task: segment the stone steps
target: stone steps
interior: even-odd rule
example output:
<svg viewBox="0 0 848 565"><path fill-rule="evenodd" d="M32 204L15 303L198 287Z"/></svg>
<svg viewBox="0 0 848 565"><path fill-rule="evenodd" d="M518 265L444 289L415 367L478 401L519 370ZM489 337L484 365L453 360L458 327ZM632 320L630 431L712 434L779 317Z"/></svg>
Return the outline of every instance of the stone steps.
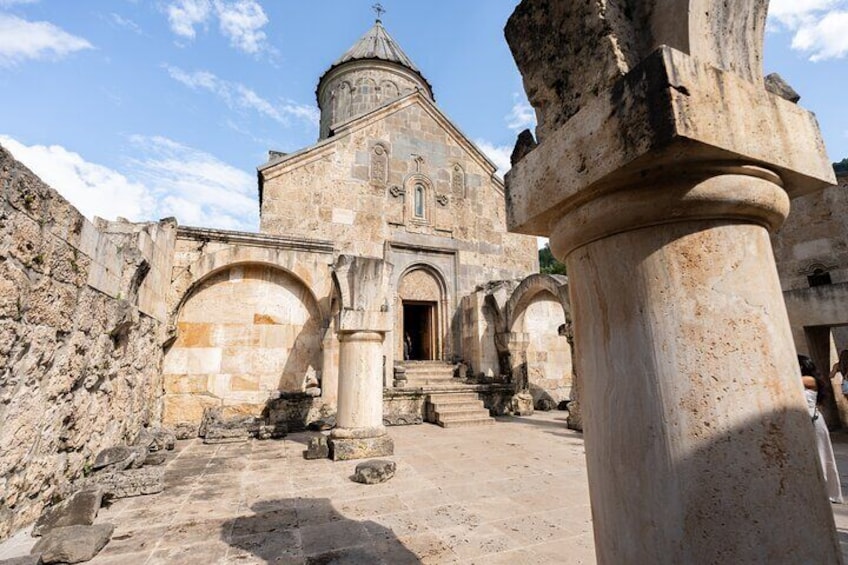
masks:
<svg viewBox="0 0 848 565"><path fill-rule="evenodd" d="M444 428L467 427L472 427L490 425L494 424L495 420L487 415L486 417L470 418L450 418L443 420L441 419L437 420L437 424Z"/></svg>
<svg viewBox="0 0 848 565"><path fill-rule="evenodd" d="M451 385L457 382L453 377L454 373L454 366L450 364L438 361L408 361L404 363L407 381L406 387L411 388L415 388Z"/></svg>
<svg viewBox="0 0 848 565"><path fill-rule="evenodd" d="M429 401L434 421L437 425L444 427L467 427L492 424L496 421L490 417L489 412L485 407L483 401L479 399L475 392L453 392L444 394L430 394Z"/></svg>

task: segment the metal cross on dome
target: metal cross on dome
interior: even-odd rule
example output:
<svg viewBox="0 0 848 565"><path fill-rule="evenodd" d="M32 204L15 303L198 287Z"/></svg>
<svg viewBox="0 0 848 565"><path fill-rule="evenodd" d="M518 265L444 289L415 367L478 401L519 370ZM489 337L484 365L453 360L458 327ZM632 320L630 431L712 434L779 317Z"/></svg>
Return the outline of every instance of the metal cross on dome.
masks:
<svg viewBox="0 0 848 565"><path fill-rule="evenodd" d="M377 16L377 22L381 21L382 14L386 13L386 11L384 7L383 7L381 3L377 2L372 7L372 8L375 12Z"/></svg>

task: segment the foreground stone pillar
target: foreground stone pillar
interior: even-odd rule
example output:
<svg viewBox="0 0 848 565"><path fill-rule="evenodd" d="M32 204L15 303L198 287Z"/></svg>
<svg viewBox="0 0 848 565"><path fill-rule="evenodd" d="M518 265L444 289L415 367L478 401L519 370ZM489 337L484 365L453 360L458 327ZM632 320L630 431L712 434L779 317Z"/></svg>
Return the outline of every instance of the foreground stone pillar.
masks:
<svg viewBox="0 0 848 565"><path fill-rule="evenodd" d="M795 352L767 231L778 227L788 213L789 197L825 187L834 178L813 115L766 91L761 77L762 39L767 1L729 3L718 0L647 0L643 3L523 1L509 21L506 34L539 120L537 146L523 134L507 179L508 220L511 231L550 237L552 250L568 267L597 558L599 563L841 563L841 557L830 507L819 470L812 429L801 392Z"/></svg>
<svg viewBox="0 0 848 565"><path fill-rule="evenodd" d="M383 424L383 341L391 326L388 314L386 289L390 265L379 259L347 256L340 256L334 268L334 276L342 305L338 320L339 354L338 406L335 426L330 435L331 456L335 461L392 455L393 443Z"/></svg>

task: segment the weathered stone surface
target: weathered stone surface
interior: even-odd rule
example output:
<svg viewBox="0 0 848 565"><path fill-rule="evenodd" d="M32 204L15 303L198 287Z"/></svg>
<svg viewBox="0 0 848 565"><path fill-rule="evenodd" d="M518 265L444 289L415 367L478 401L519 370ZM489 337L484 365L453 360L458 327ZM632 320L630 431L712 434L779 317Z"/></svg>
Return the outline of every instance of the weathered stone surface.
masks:
<svg viewBox="0 0 848 565"><path fill-rule="evenodd" d="M142 467L145 463L150 452L149 451L147 446L139 445L135 445L130 448L132 452L132 460L129 468L136 469Z"/></svg>
<svg viewBox="0 0 848 565"><path fill-rule="evenodd" d="M284 424L276 424L274 425L260 425L256 433L256 438L260 440L276 439L280 439L286 436L288 432L288 427Z"/></svg>
<svg viewBox="0 0 848 565"><path fill-rule="evenodd" d="M543 398L536 401L535 406L535 410L546 411L554 410L557 406L554 401L548 398Z"/></svg>
<svg viewBox="0 0 848 565"><path fill-rule="evenodd" d="M314 431L324 431L332 429L336 426L336 420L334 416L329 417L320 419L309 423L307 429Z"/></svg>
<svg viewBox="0 0 848 565"><path fill-rule="evenodd" d="M111 524L99 524L87 526L71 526L53 529L38 541L33 548L31 553L40 554L45 565L56 563L77 563L91 560L110 540L115 527Z"/></svg>
<svg viewBox="0 0 848 565"><path fill-rule="evenodd" d="M394 442L387 434L379 437L363 438L330 438L330 456L334 461L339 460L351 460L392 455L394 451Z"/></svg>
<svg viewBox="0 0 848 565"><path fill-rule="evenodd" d="M352 480L365 484L378 484L389 480L394 476L396 469L396 463L393 461L377 459L363 462L357 465Z"/></svg>
<svg viewBox="0 0 848 565"><path fill-rule="evenodd" d="M156 427L154 428L145 428L138 435L134 444L145 446L151 452L162 450L173 450L175 446L176 438L175 432L168 428L162 428Z"/></svg>
<svg viewBox="0 0 848 565"><path fill-rule="evenodd" d="M146 456L143 462L143 466L152 466L161 465L166 461L167 455L162 451L158 451L154 452L149 452Z"/></svg>
<svg viewBox="0 0 848 565"><path fill-rule="evenodd" d="M533 414L534 408L532 395L528 392L519 392L512 397L510 410L514 414L520 416L529 416Z"/></svg>
<svg viewBox="0 0 848 565"><path fill-rule="evenodd" d="M174 223L134 225L117 244L108 221L97 228L56 192L19 163L4 149L0 150L0 282L0 365L6 370L0 388L3 422L0 426L0 467L3 477L0 507L0 538L35 521L46 502L59 496L102 448L131 441L143 426L156 418L155 400L162 387L158 371L162 350L160 336L161 319L137 312L149 295L147 283L141 283L140 240L145 237L156 240L156 246L165 250L155 261L151 255L146 272L170 272L176 231ZM125 332L112 333L123 322Z"/></svg>
<svg viewBox="0 0 848 565"><path fill-rule="evenodd" d="M174 430L176 439L181 440L192 439L198 437L198 425L182 422L174 425Z"/></svg>
<svg viewBox="0 0 848 565"><path fill-rule="evenodd" d="M304 458L309 460L316 459L323 459L328 458L330 454L330 450L327 437L322 435L316 437L310 438L307 450L304 451Z"/></svg>
<svg viewBox="0 0 848 565"><path fill-rule="evenodd" d="M129 467L136 458L137 454L129 446L113 446L102 450L98 453L92 465L92 471L107 470L119 471Z"/></svg>
<svg viewBox="0 0 848 565"><path fill-rule="evenodd" d="M765 77L765 85L767 90L772 93L793 103L798 103L801 97L778 73L771 73Z"/></svg>
<svg viewBox="0 0 848 565"><path fill-rule="evenodd" d="M82 488L102 488L104 499L115 499L160 493L164 487L164 468L160 466L149 466L138 469L129 469L121 471L103 471L95 474L83 480L81 484Z"/></svg>
<svg viewBox="0 0 848 565"><path fill-rule="evenodd" d="M41 565L44 563L41 557L41 554L30 555L17 557L6 559L0 559L0 565Z"/></svg>
<svg viewBox="0 0 848 565"><path fill-rule="evenodd" d="M204 438L204 443L208 444L223 443L235 443L247 441L251 437L251 433L247 430L243 428L233 428L219 427L215 426L207 429Z"/></svg>
<svg viewBox="0 0 848 565"><path fill-rule="evenodd" d="M77 525L89 525L93 524L102 502L103 491L100 487L76 492L69 498L55 505L45 509L35 524L32 531L32 536L42 536L53 528Z"/></svg>
<svg viewBox="0 0 848 565"><path fill-rule="evenodd" d="M569 410L569 405L570 401L568 400L563 400L558 403L556 409L561 411L565 411Z"/></svg>

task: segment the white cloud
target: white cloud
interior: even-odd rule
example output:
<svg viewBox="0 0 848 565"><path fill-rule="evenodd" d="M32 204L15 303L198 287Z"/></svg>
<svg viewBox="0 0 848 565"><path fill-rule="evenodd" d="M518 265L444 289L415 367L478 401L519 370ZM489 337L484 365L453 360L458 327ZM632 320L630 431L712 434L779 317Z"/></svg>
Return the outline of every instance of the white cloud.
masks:
<svg viewBox="0 0 848 565"><path fill-rule="evenodd" d="M0 7L5 8L10 7L17 4L30 4L38 2L38 0L0 0Z"/></svg>
<svg viewBox="0 0 848 565"><path fill-rule="evenodd" d="M209 154L160 136L149 137L136 135L130 138L137 156L129 161L129 174L146 185L157 200L157 213L158 217L175 216L181 224L228 229L254 230L258 229L258 210L256 176L223 162Z"/></svg>
<svg viewBox="0 0 848 565"><path fill-rule="evenodd" d="M122 174L106 167L88 162L79 154L56 145L47 146L41 145L27 146L10 137L0 135L0 143L12 153L15 158L23 163L88 217L98 216L113 219L119 216L138 221L150 218L155 208L154 201L148 189L140 183L132 181Z"/></svg>
<svg viewBox="0 0 848 565"><path fill-rule="evenodd" d="M87 40L73 35L48 22L42 21L29 21L7 14L0 14L0 67L10 67L28 59L37 60L41 59L56 60L76 51L93 48Z"/></svg>
<svg viewBox="0 0 848 565"><path fill-rule="evenodd" d="M287 100L277 105L260 96L256 92L242 84L224 80L207 71L200 71L188 72L176 67L164 65L171 78L193 89L203 89L213 93L222 99L230 108L238 108L251 110L285 125L289 125L291 118L299 119L312 125L317 125L320 117L319 111L315 106L302 104Z"/></svg>
<svg viewBox="0 0 848 565"><path fill-rule="evenodd" d="M142 31L139 25L134 21L128 18L125 18L118 14L113 12L114 13L110 13L110 18L112 22L121 27L123 27L137 34L141 34Z"/></svg>
<svg viewBox="0 0 848 565"><path fill-rule="evenodd" d="M513 148L508 146L497 146L487 141L480 139L475 139L474 142L477 146L487 157L493 161L498 168L497 173L502 177L511 167L510 159Z"/></svg>
<svg viewBox="0 0 848 565"><path fill-rule="evenodd" d="M813 24L801 26L796 33L792 41L792 48L797 50L811 53L810 60L815 61L844 57L848 52L848 11L830 12Z"/></svg>
<svg viewBox="0 0 848 565"><path fill-rule="evenodd" d="M792 49L809 54L811 62L839 58L848 55L848 0L772 0L769 11L768 29L773 32L787 29L793 35L791 45Z"/></svg>
<svg viewBox="0 0 848 565"><path fill-rule="evenodd" d="M195 26L206 24L212 15L212 6L210 0L177 0L167 5L165 9L167 14L169 23L172 31L179 36L192 39L196 36Z"/></svg>
<svg viewBox="0 0 848 565"><path fill-rule="evenodd" d="M209 154L163 137L130 136L133 154L122 172L87 161L79 154L58 146L27 146L7 136L0 135L0 143L29 168L60 193L89 218L96 216L113 219L119 216L135 221L148 221L174 215L182 225L195 225L225 229L254 230L258 229L258 207L255 176L225 163Z"/></svg>
<svg viewBox="0 0 848 565"><path fill-rule="evenodd" d="M536 124L536 116L533 107L524 99L515 94L514 97L516 100L512 108L510 113L506 116L508 128L516 132L520 132L528 128L534 128Z"/></svg>
<svg viewBox="0 0 848 565"><path fill-rule="evenodd" d="M234 2L227 2L216 0L215 5L222 34L229 39L232 46L247 53L257 53L262 50L266 37L262 29L269 21L260 4L254 0L238 0Z"/></svg>
<svg viewBox="0 0 848 565"><path fill-rule="evenodd" d="M173 0L166 5L165 9L171 29L176 35L190 40L195 38L198 27L207 28L212 21L217 18L221 34L228 39L233 47L250 54L256 54L266 49L267 34L262 29L270 22L258 0Z"/></svg>

